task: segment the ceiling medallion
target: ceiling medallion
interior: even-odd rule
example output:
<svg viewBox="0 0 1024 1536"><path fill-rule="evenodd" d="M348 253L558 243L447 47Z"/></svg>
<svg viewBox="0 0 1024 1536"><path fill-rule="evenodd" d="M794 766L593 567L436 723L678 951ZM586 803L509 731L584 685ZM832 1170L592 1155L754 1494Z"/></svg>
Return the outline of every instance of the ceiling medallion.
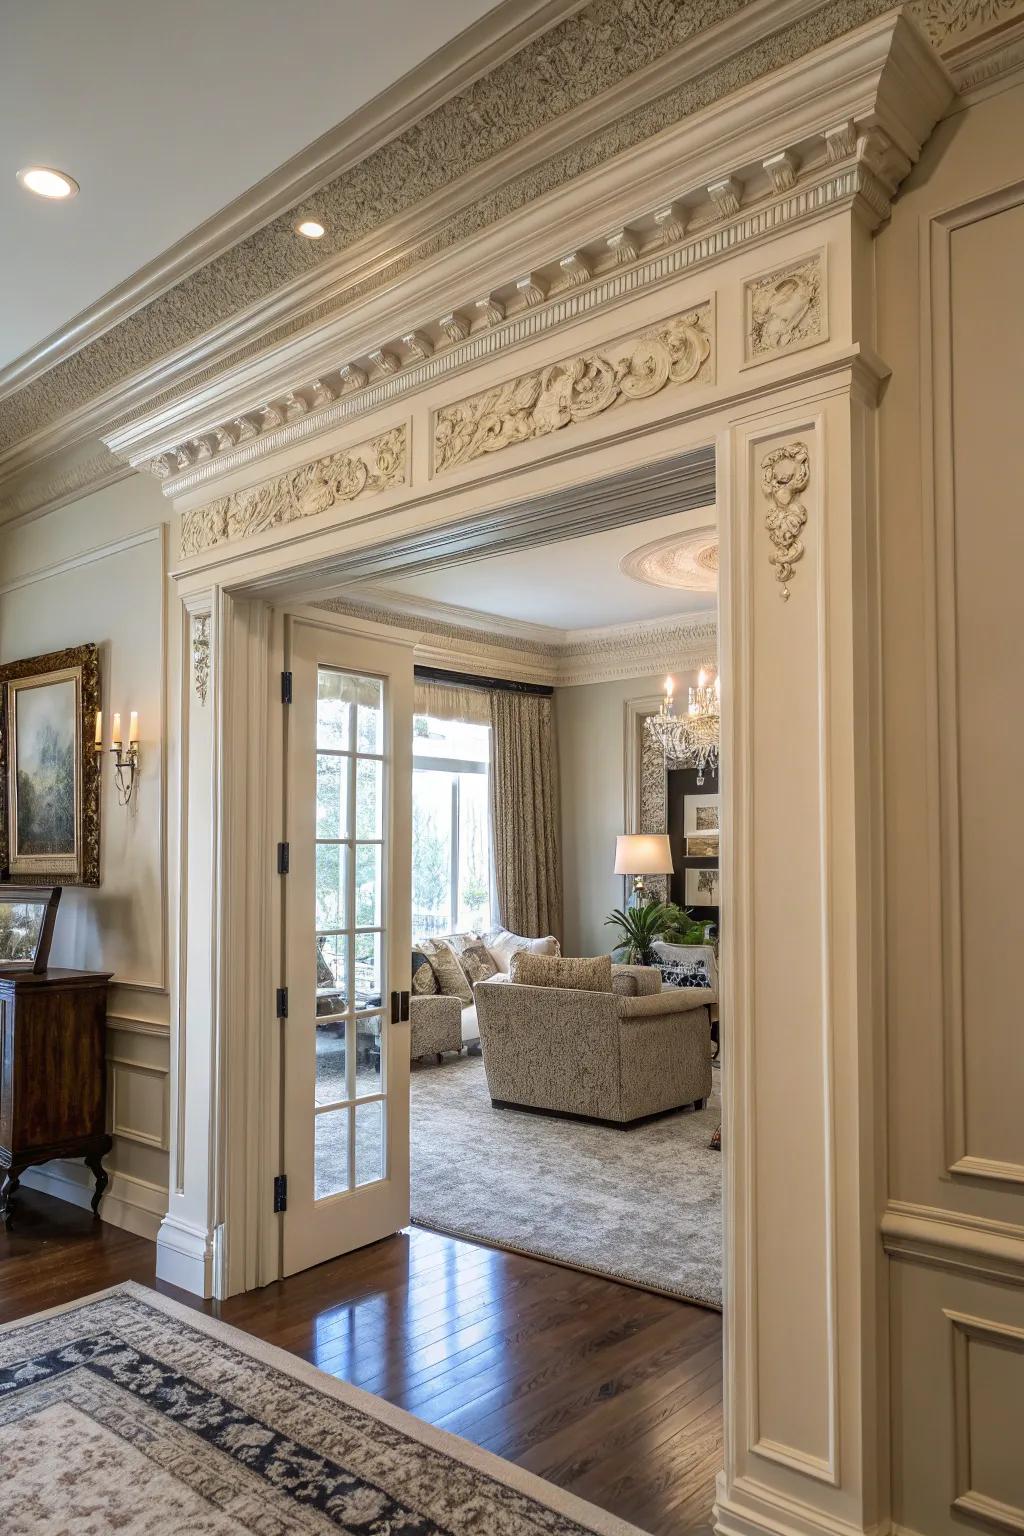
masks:
<svg viewBox="0 0 1024 1536"><path fill-rule="evenodd" d="M675 534L646 544L626 554L620 561L620 571L633 579L650 585L694 591L716 591L718 586L719 544L717 529L713 524L681 534Z"/></svg>

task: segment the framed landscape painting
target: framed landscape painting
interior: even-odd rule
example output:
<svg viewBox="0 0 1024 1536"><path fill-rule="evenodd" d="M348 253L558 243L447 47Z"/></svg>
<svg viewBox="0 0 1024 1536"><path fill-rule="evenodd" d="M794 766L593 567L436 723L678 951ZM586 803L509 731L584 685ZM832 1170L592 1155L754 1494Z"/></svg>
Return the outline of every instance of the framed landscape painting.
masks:
<svg viewBox="0 0 1024 1536"><path fill-rule="evenodd" d="M98 646L86 645L0 666L0 875L24 885L98 885L100 881L99 817L100 813L100 768L94 749L94 721L100 702Z"/></svg>

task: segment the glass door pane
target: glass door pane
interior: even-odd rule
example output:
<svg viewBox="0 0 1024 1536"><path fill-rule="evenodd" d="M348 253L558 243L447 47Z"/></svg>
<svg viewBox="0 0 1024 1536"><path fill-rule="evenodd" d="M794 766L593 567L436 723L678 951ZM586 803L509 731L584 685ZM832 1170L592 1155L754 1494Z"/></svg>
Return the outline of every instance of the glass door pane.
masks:
<svg viewBox="0 0 1024 1536"><path fill-rule="evenodd" d="M383 834L386 781L384 751L384 685L382 680L321 665L317 670L315 908L316 961L315 1004L316 1066L314 1100L314 1197L319 1202L387 1177L386 1035L383 1010L387 982Z"/></svg>

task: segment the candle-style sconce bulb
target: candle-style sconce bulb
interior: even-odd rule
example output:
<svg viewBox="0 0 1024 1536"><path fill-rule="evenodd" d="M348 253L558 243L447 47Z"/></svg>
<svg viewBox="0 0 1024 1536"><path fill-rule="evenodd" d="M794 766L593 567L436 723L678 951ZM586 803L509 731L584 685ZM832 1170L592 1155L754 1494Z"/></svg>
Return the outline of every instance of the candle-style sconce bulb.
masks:
<svg viewBox="0 0 1024 1536"><path fill-rule="evenodd" d="M120 805L126 806L131 802L139 766L139 732L138 713L132 710L129 717L128 745L124 746L121 730L121 717L119 713L114 713L111 748L115 764L115 784Z"/></svg>

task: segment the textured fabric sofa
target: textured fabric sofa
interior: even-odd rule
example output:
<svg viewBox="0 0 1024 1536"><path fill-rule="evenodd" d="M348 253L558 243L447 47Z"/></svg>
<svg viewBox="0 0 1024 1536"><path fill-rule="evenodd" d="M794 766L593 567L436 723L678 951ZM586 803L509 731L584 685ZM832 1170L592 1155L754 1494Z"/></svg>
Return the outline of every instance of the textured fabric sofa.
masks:
<svg viewBox="0 0 1024 1536"><path fill-rule="evenodd" d="M611 993L561 987L524 985L504 979L479 982L474 991L488 1089L493 1103L600 1121L624 1128L653 1116L691 1104L701 1109L712 1089L711 1044L706 988L662 991L660 976L654 968L614 967Z"/></svg>
<svg viewBox="0 0 1024 1536"><path fill-rule="evenodd" d="M451 1052L458 1053L466 1046L471 1053L480 1051L478 1022L471 978L462 968L461 941L472 940L484 946L499 976L507 976L512 954L524 947L535 953L558 955L559 947L553 936L535 939L518 936L498 927L483 936L472 934L439 935L430 941L422 941L414 947L412 995L410 1005L410 1055L413 1060ZM431 953L439 942L452 949L442 962Z"/></svg>

